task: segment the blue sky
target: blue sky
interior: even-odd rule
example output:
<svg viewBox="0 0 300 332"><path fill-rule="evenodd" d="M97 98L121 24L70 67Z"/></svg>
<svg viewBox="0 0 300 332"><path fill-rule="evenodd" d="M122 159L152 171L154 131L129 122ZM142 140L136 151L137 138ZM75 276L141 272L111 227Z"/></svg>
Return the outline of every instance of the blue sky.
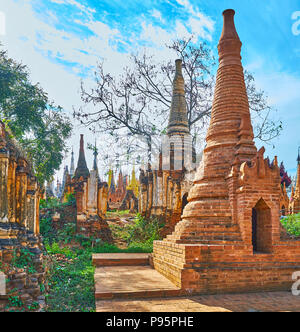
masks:
<svg viewBox="0 0 300 332"><path fill-rule="evenodd" d="M283 121L284 130L280 138L274 141L275 147L266 146L267 154L271 157L278 155L279 161L284 160L286 167L291 173L295 173L297 148L300 143L300 69L299 65L300 55L300 35L292 34L292 27L297 21L292 19L292 14L300 10L300 0L272 0L266 1L242 0L168 0L164 1L102 0L0 0L0 12L5 13L6 23L5 35L0 35L0 39L9 52L10 56L24 62L29 66L33 80L40 83L54 100L69 112L81 102L78 93L81 78L88 79L96 64L100 59L104 59L108 70L117 74L128 61L128 54L143 49L155 55L157 59L172 59L172 55L164 46L173 39L193 33L197 41L206 41L215 52L222 29L222 10L229 8L235 9L237 30L243 43L242 53L244 66L254 73L257 86L267 92L269 101L278 111L275 116ZM78 130L69 144L75 146L75 152L78 145ZM87 152L90 166L93 157Z"/></svg>

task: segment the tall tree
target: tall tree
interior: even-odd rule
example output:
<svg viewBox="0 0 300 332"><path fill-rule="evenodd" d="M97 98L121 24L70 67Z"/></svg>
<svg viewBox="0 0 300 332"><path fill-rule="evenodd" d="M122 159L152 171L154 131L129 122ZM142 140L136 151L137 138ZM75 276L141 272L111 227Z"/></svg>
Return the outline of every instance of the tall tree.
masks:
<svg viewBox="0 0 300 332"><path fill-rule="evenodd" d="M67 150L66 141L71 136L72 126L70 120L64 115L61 107L56 105L50 101L45 91L41 88L39 84L33 84L30 79L28 70L26 66L15 61L8 57L7 51L1 50L0 53L0 119L6 123L27 154L32 164L34 172L41 184L51 179L62 163L64 155Z"/></svg>
<svg viewBox="0 0 300 332"><path fill-rule="evenodd" d="M172 83L174 75L174 60L166 63L156 63L153 56L144 55L132 55L132 68L124 68L124 72L117 78L105 72L103 63L99 64L95 76L95 87L89 91L82 82L81 97L85 105L92 104L94 110L90 113L85 106L74 112L74 117L78 118L82 123L101 132L110 133L112 137L116 137L124 130L135 136L140 135L146 138L149 146L152 138L165 132L172 96ZM215 59L206 44L194 45L191 38L174 41L172 45L168 46L183 62L188 119L191 132L195 140L202 135L209 122L211 112L214 86L214 78L212 74L215 64ZM254 121L255 137L265 142L269 142L280 134L282 127L281 123L272 120L271 116L274 110L269 106L264 92L256 89L253 75L245 70L245 79L252 117Z"/></svg>

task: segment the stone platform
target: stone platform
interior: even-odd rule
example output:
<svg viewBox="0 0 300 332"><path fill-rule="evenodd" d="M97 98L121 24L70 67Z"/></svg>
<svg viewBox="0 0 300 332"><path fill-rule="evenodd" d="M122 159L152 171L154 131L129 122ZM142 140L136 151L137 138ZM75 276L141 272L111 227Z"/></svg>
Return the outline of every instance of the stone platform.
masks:
<svg viewBox="0 0 300 332"><path fill-rule="evenodd" d="M162 298L176 296L180 295L181 290L170 281L155 270L149 265L149 255L141 254L101 254L93 256L93 262L97 267L95 273L95 300L118 299L157 298Z"/></svg>

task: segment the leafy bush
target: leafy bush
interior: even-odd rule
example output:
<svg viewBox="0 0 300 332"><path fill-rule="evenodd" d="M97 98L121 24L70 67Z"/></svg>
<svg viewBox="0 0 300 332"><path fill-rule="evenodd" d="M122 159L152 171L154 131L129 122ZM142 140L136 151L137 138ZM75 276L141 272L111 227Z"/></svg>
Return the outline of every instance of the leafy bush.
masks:
<svg viewBox="0 0 300 332"><path fill-rule="evenodd" d="M31 252L27 249L26 248L22 248L18 253L16 252L14 252L12 263L12 265L18 268L25 269L26 269L29 274L37 273L34 265L34 260L35 254Z"/></svg>
<svg viewBox="0 0 300 332"><path fill-rule="evenodd" d="M72 258L76 257L76 254L71 249L66 247L62 247L56 242L55 242L51 244L46 243L45 246L46 249L48 254L54 255L58 254L63 255L66 257L71 259Z"/></svg>
<svg viewBox="0 0 300 332"><path fill-rule="evenodd" d="M296 236L300 236L300 214L295 214L286 217L281 221L283 226L290 235Z"/></svg>
<svg viewBox="0 0 300 332"><path fill-rule="evenodd" d="M67 206L74 205L76 203L76 199L73 193L68 193L66 196L66 202L62 204L64 205L62 206Z"/></svg>
<svg viewBox="0 0 300 332"><path fill-rule="evenodd" d="M129 245L135 243L145 243L149 242L150 243L154 241L155 240L159 240L160 238L160 231L164 226L164 224L160 223L158 219L157 218L153 218L147 219L138 213L135 219L134 224L129 226L128 235L128 243Z"/></svg>
<svg viewBox="0 0 300 332"><path fill-rule="evenodd" d="M54 228L53 225L52 218L50 215L49 217L41 218L40 221L40 233L47 242L52 242L52 240L56 238L57 233Z"/></svg>
<svg viewBox="0 0 300 332"><path fill-rule="evenodd" d="M43 209L50 209L57 208L61 206L61 203L58 198L52 197L50 197L45 200L46 199L41 199L40 202L40 208Z"/></svg>

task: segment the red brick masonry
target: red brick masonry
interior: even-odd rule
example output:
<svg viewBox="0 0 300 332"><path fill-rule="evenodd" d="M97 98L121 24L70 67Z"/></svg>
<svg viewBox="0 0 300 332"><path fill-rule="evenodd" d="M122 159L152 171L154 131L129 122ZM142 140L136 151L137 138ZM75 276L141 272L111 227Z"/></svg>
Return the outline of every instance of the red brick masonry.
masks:
<svg viewBox="0 0 300 332"><path fill-rule="evenodd" d="M154 243L153 262L155 269L165 276L177 286L190 293L248 292L274 290L289 290L293 282L292 273L300 270L300 241L290 239L287 235L281 236L282 230L280 223L280 199L281 193L279 169L276 158L271 166L264 156L264 149L257 151L254 142L248 102L240 53L242 44L234 27L234 10L226 10L224 14L224 27L218 48L220 57L211 120L206 140L207 144L202 161L195 178L194 185L189 194L189 202L185 209L181 220L176 226L174 232L163 241L158 241Z"/></svg>

